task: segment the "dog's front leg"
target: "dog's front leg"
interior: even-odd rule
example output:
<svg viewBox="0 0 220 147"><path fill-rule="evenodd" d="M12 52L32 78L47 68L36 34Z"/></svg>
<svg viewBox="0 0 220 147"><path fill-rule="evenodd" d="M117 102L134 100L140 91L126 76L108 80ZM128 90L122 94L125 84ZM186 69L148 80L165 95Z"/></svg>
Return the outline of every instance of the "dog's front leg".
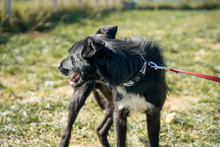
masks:
<svg viewBox="0 0 220 147"><path fill-rule="evenodd" d="M115 130L117 142L117 147L125 147L126 145L126 139L127 123L127 117L129 113L127 109L123 109L119 110L116 106L114 113L114 120Z"/></svg>
<svg viewBox="0 0 220 147"><path fill-rule="evenodd" d="M71 132L72 126L80 110L84 104L86 99L92 90L94 83L95 82L90 81L79 87L75 89L74 93L69 105L69 109L68 120L66 128L63 130L62 135L61 141L59 145L59 147L68 147L69 143L69 140L71 136Z"/></svg>
<svg viewBox="0 0 220 147"><path fill-rule="evenodd" d="M148 132L149 146L152 147L159 147L159 140L160 124L160 112L156 112L158 113L153 114L155 115L147 114L147 124Z"/></svg>

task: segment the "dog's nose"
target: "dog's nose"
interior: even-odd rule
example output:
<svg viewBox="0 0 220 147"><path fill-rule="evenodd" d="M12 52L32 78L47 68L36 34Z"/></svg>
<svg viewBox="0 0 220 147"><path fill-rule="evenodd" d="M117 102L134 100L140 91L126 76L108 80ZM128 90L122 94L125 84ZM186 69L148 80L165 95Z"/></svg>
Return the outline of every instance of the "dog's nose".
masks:
<svg viewBox="0 0 220 147"><path fill-rule="evenodd" d="M58 66L58 70L60 68L61 64L59 64Z"/></svg>

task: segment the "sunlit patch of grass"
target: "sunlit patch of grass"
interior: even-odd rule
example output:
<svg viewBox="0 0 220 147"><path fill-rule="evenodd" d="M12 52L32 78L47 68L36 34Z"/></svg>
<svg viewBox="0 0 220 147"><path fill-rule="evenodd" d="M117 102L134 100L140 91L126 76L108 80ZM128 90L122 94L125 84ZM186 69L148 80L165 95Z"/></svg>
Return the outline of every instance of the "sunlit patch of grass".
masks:
<svg viewBox="0 0 220 147"><path fill-rule="evenodd" d="M34 146L57 146L60 139L60 135L66 124L67 118L69 101L73 92L65 77L60 74L57 67L61 60L68 55L68 49L78 40L96 32L99 27L106 24L115 24L120 27L116 38L124 38L128 33L130 37L137 37L142 36L157 41L163 46L167 66L183 70L218 76L220 72L219 63L220 59L219 40L219 10L211 11L139 11L135 10L131 11L115 12L102 17L96 16L85 18L71 24L61 23L54 29L44 35L30 35L30 33L14 35L8 38L8 42L0 46L0 135L0 146L29 146L30 144ZM169 100L167 101L170 106L165 106L162 112L160 141L162 146L220 146L219 135L220 112L219 108L220 102L220 87L218 83L213 82L187 75L179 75L170 72L166 72L166 76L169 89ZM77 119L73 127L71 142L72 146L100 146L98 139L94 129L101 121L104 116L104 112L98 107L92 95L91 95L86 102ZM136 113L132 113L128 120L128 146L146 146L147 142L146 118L144 114ZM170 124L166 122L166 116L171 113L176 113L176 121ZM115 143L114 127L112 127L109 133L110 144L114 147ZM188 103L187 108L181 101ZM170 108L176 104L176 108ZM175 109L179 107L183 109Z"/></svg>

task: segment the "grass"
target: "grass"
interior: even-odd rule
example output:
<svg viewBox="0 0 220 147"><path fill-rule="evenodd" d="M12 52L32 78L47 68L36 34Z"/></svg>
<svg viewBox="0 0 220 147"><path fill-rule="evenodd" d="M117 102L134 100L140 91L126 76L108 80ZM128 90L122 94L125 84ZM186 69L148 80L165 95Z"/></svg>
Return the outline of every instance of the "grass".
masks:
<svg viewBox="0 0 220 147"><path fill-rule="evenodd" d="M129 2L132 0L119 0L115 1L111 0L109 1L103 0L99 0L97 4L95 0L93 1L83 0L81 4L77 1L74 2L70 0L60 1L57 2L58 7L56 11L52 0L50 1L42 0L34 1L14 0L11 5L11 17L5 15L4 10L4 1L2 0L0 3L1 7L0 8L0 43L5 43L10 36L10 33L17 33L21 32L34 31L34 30L42 32L51 30L56 27L59 23L71 23L76 22L80 19L87 17L104 15L106 12L107 14L111 11L116 11L121 10L132 9L126 5ZM197 1L181 0L181 2L178 6L176 2L172 1L167 2L163 1L157 2L145 1L141 1L136 4L134 8L136 9L155 10L163 10L167 9L172 10L211 10L220 8L220 2L216 1L204 0L199 2Z"/></svg>
<svg viewBox="0 0 220 147"><path fill-rule="evenodd" d="M105 0L99 0L98 4L96 5L95 1L84 1L80 4L78 1L74 2L70 0L61 1L57 1L58 9L56 12L54 8L53 1L37 0L39 1L13 1L11 5L11 15L9 20L9 16L5 15L3 9L0 8L0 36L2 32L7 32L14 33L32 31L36 30L39 31L47 31L53 29L58 23L62 22L67 23L71 23L75 22L84 17L98 15L102 12L106 12L109 10L114 10L121 9L122 7L118 0L118 2L109 1L108 6L106 6ZM4 6L4 2L0 0L0 5ZM0 37L0 42L4 42L2 40Z"/></svg>
<svg viewBox="0 0 220 147"><path fill-rule="evenodd" d="M159 11L131 10L132 11L113 12L101 17L100 15L84 18L69 24L60 22L53 30L44 33L36 32L37 31L20 34L15 34L9 37L7 42L0 44L0 146L57 146L60 139L60 135L66 124L67 118L68 104L73 90L69 85L66 77L61 76L57 68L57 66L62 59L68 55L68 49L72 44L78 40L94 33L101 26L105 24L117 24L119 27L117 38L145 36L148 39L157 40L164 48L164 53L167 65L174 68L216 76L220 76L220 67L219 63L220 59L220 21L219 14L220 10L208 11L173 11L169 10ZM169 88L169 96L162 113L160 140L161 146L206 146L215 147L220 146L220 85L217 83L186 75L178 75L167 71L166 75ZM72 131L71 146L100 146L97 136L94 130L97 125L101 122L104 113L97 105L92 95L91 95L86 102L75 123ZM147 129L145 115L138 113L132 113L129 118L128 129L128 138L127 142L128 146L146 146L147 142ZM172 123L166 123L166 116L172 113L176 113L176 121ZM109 135L110 145L114 146L115 142L114 130L112 126Z"/></svg>
<svg viewBox="0 0 220 147"><path fill-rule="evenodd" d="M141 9L148 9L152 10L157 9L163 10L164 9L175 10L179 9L180 10L207 10L218 9L220 6L220 5L219 1L215 1L205 0L201 1L185 0L181 0L179 4L177 1L159 1L155 2L149 1L142 1L136 5L136 8Z"/></svg>

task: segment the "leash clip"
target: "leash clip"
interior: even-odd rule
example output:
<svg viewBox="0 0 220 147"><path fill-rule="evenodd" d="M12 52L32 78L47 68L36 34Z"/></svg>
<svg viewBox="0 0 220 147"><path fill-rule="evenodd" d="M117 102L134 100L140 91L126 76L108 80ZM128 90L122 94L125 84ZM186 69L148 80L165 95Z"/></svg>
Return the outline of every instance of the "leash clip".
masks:
<svg viewBox="0 0 220 147"><path fill-rule="evenodd" d="M151 61L149 63L148 61L148 65L156 70L160 69L163 70L171 70L171 69L164 66L159 66L155 63Z"/></svg>

